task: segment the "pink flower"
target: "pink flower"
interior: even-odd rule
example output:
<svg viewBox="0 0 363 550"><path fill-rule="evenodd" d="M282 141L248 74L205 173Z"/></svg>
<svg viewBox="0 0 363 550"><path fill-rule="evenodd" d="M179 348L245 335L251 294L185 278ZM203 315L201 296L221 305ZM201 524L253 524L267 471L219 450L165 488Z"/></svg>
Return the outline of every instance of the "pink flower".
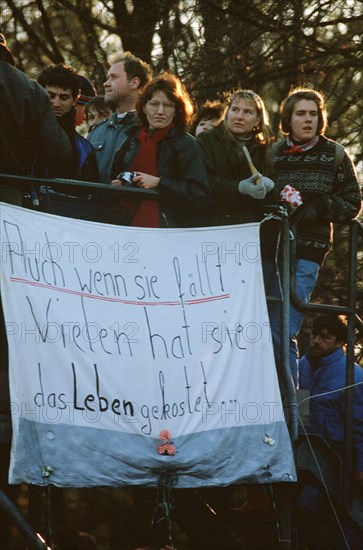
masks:
<svg viewBox="0 0 363 550"><path fill-rule="evenodd" d="M167 443L165 444L159 445L157 449L159 454L163 455L163 454L172 456L176 454L176 448L173 444L169 443Z"/></svg>
<svg viewBox="0 0 363 550"><path fill-rule="evenodd" d="M163 445L159 445L157 449L159 454L168 454L168 449L167 451L168 445L169 444L161 444Z"/></svg>
<svg viewBox="0 0 363 550"><path fill-rule="evenodd" d="M176 454L176 448L171 440L171 433L167 430L165 429L160 432L159 437L160 439L163 443L158 446L157 449L159 454L163 455L171 455L171 456Z"/></svg>
<svg viewBox="0 0 363 550"><path fill-rule="evenodd" d="M175 455L176 453L176 447L172 444L166 444L165 447L167 447L166 451L168 455Z"/></svg>
<svg viewBox="0 0 363 550"><path fill-rule="evenodd" d="M169 440L171 438L171 434L168 430L164 429L163 431L162 429L159 436L160 440L165 442Z"/></svg>

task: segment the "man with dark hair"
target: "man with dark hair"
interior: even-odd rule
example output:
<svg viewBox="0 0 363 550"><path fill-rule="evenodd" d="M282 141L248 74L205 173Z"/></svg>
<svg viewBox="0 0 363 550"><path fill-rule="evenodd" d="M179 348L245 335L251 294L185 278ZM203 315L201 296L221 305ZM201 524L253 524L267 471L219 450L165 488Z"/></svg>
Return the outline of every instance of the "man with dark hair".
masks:
<svg viewBox="0 0 363 550"><path fill-rule="evenodd" d="M345 322L335 314L320 315L313 321L310 351L299 360L299 372L300 388L310 390L310 431L321 435L339 456L343 456L345 433L346 409L345 397L346 379L346 355L344 349L347 338L347 330ZM318 481L312 478L306 478L296 501L295 519L302 547L317 548L362 548L363 541L362 536L348 519L343 510L339 511L341 528L344 535L336 531L336 521L332 514L331 507L324 488ZM363 485L363 369L355 363L354 369L353 442L353 463L355 479ZM305 480L303 475L301 481Z"/></svg>
<svg viewBox="0 0 363 550"><path fill-rule="evenodd" d="M299 388L304 389L309 389L311 393L310 410L310 420L313 431L322 435L333 448L341 455L343 450L345 435L345 417L346 355L344 350L347 334L346 325L341 318L335 315L320 315L313 322L310 351L299 360ZM353 437L354 453L353 461L356 479L363 484L363 369L355 363L354 368L354 385Z"/></svg>
<svg viewBox="0 0 363 550"><path fill-rule="evenodd" d="M54 177L95 182L99 182L99 175L96 156L92 146L86 139L77 133L75 129L76 111L75 107L81 91L81 82L77 73L69 66L62 64L57 64L44 69L40 75L38 80L47 92L55 115L59 124L66 132L73 151L71 161L63 165L60 170L55 170L53 164L38 164L36 174L45 177ZM96 200L94 195L90 194L89 190L82 192L76 189L69 193L67 189L62 192L44 187L40 191L40 196L42 209L48 212L69 217L93 220L96 209Z"/></svg>
<svg viewBox="0 0 363 550"><path fill-rule="evenodd" d="M68 91L72 99L72 105L75 106L81 90L81 82L79 76L73 68L67 65L59 63L60 64L49 66L42 71L39 76L38 81L47 91L49 96L56 95L56 92L50 92L51 88L61 88Z"/></svg>
<svg viewBox="0 0 363 550"><path fill-rule="evenodd" d="M116 153L125 142L130 132L136 124L135 108L139 94L150 79L152 75L151 67L128 51L118 56L112 58L111 63L104 86L104 94L105 102L110 105L116 112L107 120L96 127L88 137L95 149L99 166L101 182L111 183L112 168Z"/></svg>

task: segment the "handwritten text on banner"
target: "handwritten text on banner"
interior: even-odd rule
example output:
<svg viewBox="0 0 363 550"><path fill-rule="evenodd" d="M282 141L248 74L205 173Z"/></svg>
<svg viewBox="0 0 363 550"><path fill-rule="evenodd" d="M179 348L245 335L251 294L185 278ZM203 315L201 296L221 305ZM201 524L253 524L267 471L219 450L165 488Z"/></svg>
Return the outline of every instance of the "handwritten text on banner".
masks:
<svg viewBox="0 0 363 550"><path fill-rule="evenodd" d="M10 476L11 482L52 483L62 486L122 485L129 484L155 485L164 470L175 474L178 486L224 485L237 482L291 481L295 479L293 460L276 377L259 252L259 224L203 229L145 229L110 226L48 215L2 204L2 295L9 344L13 430L13 444ZM177 451L175 456L158 455L159 434L162 429L170 430ZM44 477L46 466L52 474Z"/></svg>

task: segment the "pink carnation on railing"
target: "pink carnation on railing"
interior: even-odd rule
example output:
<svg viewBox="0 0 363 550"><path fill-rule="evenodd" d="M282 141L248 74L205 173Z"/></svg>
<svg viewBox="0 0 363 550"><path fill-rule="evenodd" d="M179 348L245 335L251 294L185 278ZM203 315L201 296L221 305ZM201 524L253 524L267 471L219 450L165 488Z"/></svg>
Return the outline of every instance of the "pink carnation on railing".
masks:
<svg viewBox="0 0 363 550"><path fill-rule="evenodd" d="M171 433L167 430L162 430L159 435L160 439L163 443L158 446L157 449L159 454L164 455L169 455L171 456L176 454L176 448L172 441L170 441L171 437Z"/></svg>

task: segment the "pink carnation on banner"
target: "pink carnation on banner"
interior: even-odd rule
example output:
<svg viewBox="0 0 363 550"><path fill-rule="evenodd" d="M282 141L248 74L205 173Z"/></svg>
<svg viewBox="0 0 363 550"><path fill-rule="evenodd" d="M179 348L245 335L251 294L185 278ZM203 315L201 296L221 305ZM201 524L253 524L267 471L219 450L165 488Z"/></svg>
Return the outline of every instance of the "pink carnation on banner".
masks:
<svg viewBox="0 0 363 550"><path fill-rule="evenodd" d="M290 185L286 185L282 191L281 190L280 197L281 201L288 203L293 209L297 208L303 203L300 192Z"/></svg>
<svg viewBox="0 0 363 550"><path fill-rule="evenodd" d="M167 449L167 454L170 455L175 455L176 453L176 447L171 443L170 443L166 445Z"/></svg>
<svg viewBox="0 0 363 550"><path fill-rule="evenodd" d="M158 453L162 455L169 455L171 456L176 454L176 448L172 441L170 441L171 437L171 433L167 430L162 430L159 435L159 437L162 442L157 448Z"/></svg>
<svg viewBox="0 0 363 550"><path fill-rule="evenodd" d="M159 435L160 440L165 441L165 442L169 440L171 438L171 434L168 430L164 429L163 431L162 429Z"/></svg>
<svg viewBox="0 0 363 550"><path fill-rule="evenodd" d="M163 445L159 445L157 449L159 454L168 454L167 451L167 449L168 445L166 444L161 444Z"/></svg>

